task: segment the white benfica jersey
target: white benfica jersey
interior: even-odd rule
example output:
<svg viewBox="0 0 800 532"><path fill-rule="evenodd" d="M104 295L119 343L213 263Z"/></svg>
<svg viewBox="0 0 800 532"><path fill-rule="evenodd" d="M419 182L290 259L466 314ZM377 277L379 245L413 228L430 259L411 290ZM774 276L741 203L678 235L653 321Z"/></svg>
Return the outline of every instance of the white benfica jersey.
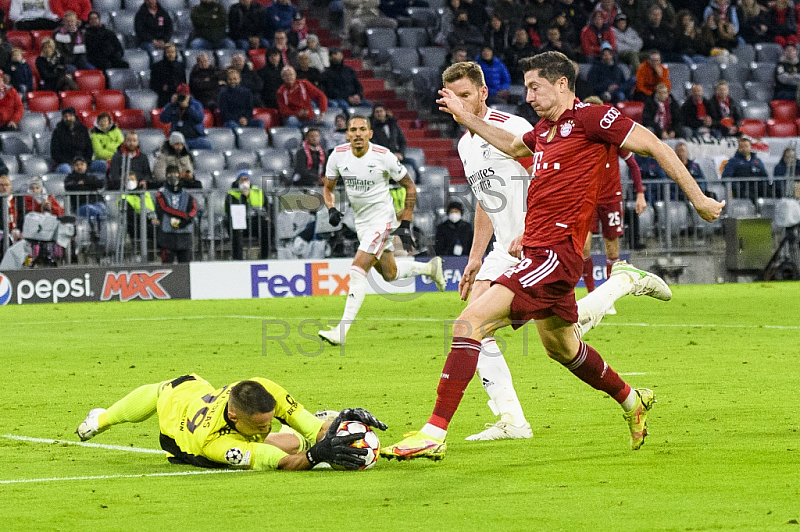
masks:
<svg viewBox="0 0 800 532"><path fill-rule="evenodd" d="M386 148L369 143L367 152L362 157L356 157L351 150L350 143L337 146L330 155L326 167L326 178L336 181L340 176L344 181L348 198L355 215L357 223L361 220L381 218L394 222L395 216L393 202L390 194L389 180L400 181L407 173L406 169L393 153Z"/></svg>
<svg viewBox="0 0 800 532"><path fill-rule="evenodd" d="M458 150L471 189L491 220L496 240L495 247L505 251L509 248L512 240L524 232L527 191L530 180L527 170L532 160L517 160L504 153L479 136L467 131L459 141ZM517 136L532 130L533 126L523 118L489 108L483 120Z"/></svg>

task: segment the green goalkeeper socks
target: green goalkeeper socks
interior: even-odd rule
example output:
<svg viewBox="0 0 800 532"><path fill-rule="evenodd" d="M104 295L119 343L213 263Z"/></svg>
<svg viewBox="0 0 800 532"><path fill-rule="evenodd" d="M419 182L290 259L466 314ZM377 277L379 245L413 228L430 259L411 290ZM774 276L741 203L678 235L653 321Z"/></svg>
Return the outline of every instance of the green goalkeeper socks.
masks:
<svg viewBox="0 0 800 532"><path fill-rule="evenodd" d="M111 406L107 411L99 416L98 423L101 428L126 422L131 422L135 423L144 421L156 413L158 396L163 383L155 383L142 386L134 390Z"/></svg>

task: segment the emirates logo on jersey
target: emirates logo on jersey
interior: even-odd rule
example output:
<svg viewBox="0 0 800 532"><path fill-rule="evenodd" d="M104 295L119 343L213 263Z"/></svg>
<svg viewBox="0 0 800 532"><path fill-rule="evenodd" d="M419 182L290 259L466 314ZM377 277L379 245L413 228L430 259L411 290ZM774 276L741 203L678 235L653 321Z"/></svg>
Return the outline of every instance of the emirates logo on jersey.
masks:
<svg viewBox="0 0 800 532"><path fill-rule="evenodd" d="M560 133L561 137L565 137L569 136L573 129L574 125L574 121L570 120L561 125L560 128Z"/></svg>

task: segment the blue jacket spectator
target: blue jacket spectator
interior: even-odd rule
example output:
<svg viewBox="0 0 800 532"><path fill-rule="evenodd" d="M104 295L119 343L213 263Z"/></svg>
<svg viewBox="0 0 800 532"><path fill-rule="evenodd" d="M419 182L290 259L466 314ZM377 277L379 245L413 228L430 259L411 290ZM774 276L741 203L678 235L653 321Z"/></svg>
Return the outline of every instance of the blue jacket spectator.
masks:
<svg viewBox="0 0 800 532"><path fill-rule="evenodd" d="M203 124L204 112L201 102L191 97L188 84L179 85L173 98L163 109L160 115L161 122L171 124L170 133L178 132L183 133L188 149L213 149L207 137Z"/></svg>
<svg viewBox="0 0 800 532"><path fill-rule="evenodd" d="M648 204L652 204L656 201L663 199L662 183L650 183L653 181L669 181L668 177L655 159L651 157L647 157L636 154L635 159L639 166L644 187L645 187L645 197Z"/></svg>
<svg viewBox="0 0 800 532"><path fill-rule="evenodd" d="M497 96L508 92L511 82L510 74L506 66L501 60L494 57L494 53L491 47L484 46L479 57L475 58L477 63L483 72L488 90L489 97L489 101L495 100Z"/></svg>
<svg viewBox="0 0 800 532"><path fill-rule="evenodd" d="M782 178L786 178L788 175L788 164L793 158L795 161L795 177L800 176L800 160L797 159L795 151L791 148L787 147L784 151L781 159L776 165L773 172L774 180L774 198L781 198L785 196L784 192L786 188L786 183ZM791 192L788 196L791 197Z"/></svg>
<svg viewBox="0 0 800 532"><path fill-rule="evenodd" d="M741 137L738 142L738 151L727 161L722 174L722 178L759 178L759 180L733 182L731 185L732 197L755 200L756 198L765 196L768 173L764 164L752 151L752 144L750 139L746 137Z"/></svg>
<svg viewBox="0 0 800 532"><path fill-rule="evenodd" d="M228 86L222 89L219 94L218 99L219 108L223 122L223 125L234 129L240 127L257 127L264 128L264 123L262 120L253 118L254 96L251 90L241 84L240 73L234 68L229 68L227 72L227 80Z"/></svg>
<svg viewBox="0 0 800 532"><path fill-rule="evenodd" d="M614 52L608 44L604 43L601 53L600 60L591 66L587 78L593 94L600 96L604 102L616 103L627 99L627 94L633 87L627 81L624 73L621 67L617 64Z"/></svg>
<svg viewBox="0 0 800 532"><path fill-rule="evenodd" d="M284 30L288 32L291 27L291 23L295 15L298 11L296 7L291 2L291 0L275 0L267 9L267 18L268 30L270 35L278 30Z"/></svg>

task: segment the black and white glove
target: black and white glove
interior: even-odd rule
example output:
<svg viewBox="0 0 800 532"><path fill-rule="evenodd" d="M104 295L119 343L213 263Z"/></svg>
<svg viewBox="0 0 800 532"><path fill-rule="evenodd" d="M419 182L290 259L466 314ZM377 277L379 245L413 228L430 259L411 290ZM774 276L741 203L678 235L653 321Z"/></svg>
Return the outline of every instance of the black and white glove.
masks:
<svg viewBox="0 0 800 532"><path fill-rule="evenodd" d="M328 210L329 216L329 222L331 226L338 226L341 222L343 215L336 207L332 207Z"/></svg>
<svg viewBox="0 0 800 532"><path fill-rule="evenodd" d="M404 250L410 253L416 248L416 244L413 237L411 226L411 222L407 220L402 220L400 226L391 234L399 236L402 242Z"/></svg>
<svg viewBox="0 0 800 532"><path fill-rule="evenodd" d="M362 408L345 409L341 410L337 417L333 422L332 426L338 427L343 421L357 421L363 423L368 426L382 430L387 430L387 425L379 420L372 414L368 411Z"/></svg>
<svg viewBox="0 0 800 532"><path fill-rule="evenodd" d="M363 449L351 447L352 443L362 438L363 434L349 434L345 436L336 436L339 424L335 421L331 425L323 439L318 442L308 450L306 456L312 466L322 462L338 465L350 470L356 470L365 465L365 457L368 453L367 449Z"/></svg>

